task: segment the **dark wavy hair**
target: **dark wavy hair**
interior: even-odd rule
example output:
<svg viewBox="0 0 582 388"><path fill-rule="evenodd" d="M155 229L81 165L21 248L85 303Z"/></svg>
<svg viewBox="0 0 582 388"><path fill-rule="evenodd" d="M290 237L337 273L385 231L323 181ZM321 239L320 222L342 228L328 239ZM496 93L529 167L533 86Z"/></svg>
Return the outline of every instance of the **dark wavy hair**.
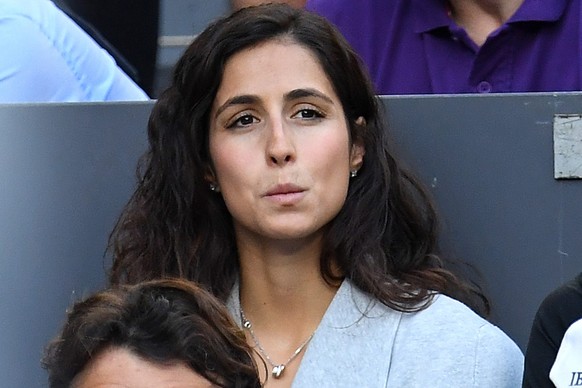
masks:
<svg viewBox="0 0 582 388"><path fill-rule="evenodd" d="M238 258L231 217L221 197L210 192L205 176L212 168L208 147L209 112L222 79L225 64L234 54L269 40L282 39L299 44L313 53L329 78L343 106L351 138L365 144L364 162L357 177L351 180L345 205L326 230L320 270L327 282L336 284L339 280L332 269L337 268L356 285L388 306L403 311L414 311L426 306L434 291L445 293L466 303L477 311L488 311L488 301L477 286L463 281L447 269L438 254L437 215L427 192L393 155L386 125L369 79L360 60L339 32L324 19L314 14L282 5L266 5L243 9L210 25L187 49L175 67L172 84L161 96L153 108L148 127L150 149L144 156L138 169L138 186L111 235L109 249L113 257L110 279L112 283L129 282L169 275L185 277L203 284L222 300L226 299L238 275Z"/></svg>
<svg viewBox="0 0 582 388"><path fill-rule="evenodd" d="M50 388L69 388L72 381L102 350L121 346L148 361L161 364L182 361L198 374L219 387L261 387L251 348L247 345L244 334L237 326L222 303L209 293L189 281L182 279L162 279L132 285L119 286L99 292L82 301L76 303L68 313L67 319L61 332L47 347L42 363L49 373Z"/></svg>

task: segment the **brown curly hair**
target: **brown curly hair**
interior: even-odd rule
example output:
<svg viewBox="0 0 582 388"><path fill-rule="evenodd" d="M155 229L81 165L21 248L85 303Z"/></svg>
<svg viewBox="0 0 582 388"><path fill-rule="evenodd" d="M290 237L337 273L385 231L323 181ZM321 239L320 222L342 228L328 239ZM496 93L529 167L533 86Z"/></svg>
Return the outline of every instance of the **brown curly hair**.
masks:
<svg viewBox="0 0 582 388"><path fill-rule="evenodd" d="M198 374L219 387L261 387L251 348L247 345L244 335L231 318L223 304L206 291L189 281L174 279L162 279L132 285L120 286L101 291L74 305L68 313L67 319L61 332L47 347L42 363L49 375L50 388L68 388L75 377L103 350L112 347L122 347L145 359L156 363L183 362Z"/></svg>
<svg viewBox="0 0 582 388"><path fill-rule="evenodd" d="M238 275L238 255L231 217L222 198L210 192L206 178L211 165L208 146L209 113L221 81L225 64L236 53L266 41L283 38L307 49L315 56L329 78L342 104L351 138L363 143L365 151L364 163L356 178L351 180L344 206L327 229L320 261L321 274L331 285L340 282L333 269L337 268L358 287L388 306L401 311L415 311L426 307L436 290L464 302L480 313L488 314L489 303L479 287L462 279L439 252L438 218L429 193L396 156L387 126L370 81L359 58L339 32L326 20L312 13L277 4L246 8L213 23L195 39L176 65L171 86L161 95L152 111L148 125L149 147L138 168L138 185L110 237L109 251L113 260L110 276L111 283L130 283L163 276L184 277L202 284L220 299L226 300Z"/></svg>

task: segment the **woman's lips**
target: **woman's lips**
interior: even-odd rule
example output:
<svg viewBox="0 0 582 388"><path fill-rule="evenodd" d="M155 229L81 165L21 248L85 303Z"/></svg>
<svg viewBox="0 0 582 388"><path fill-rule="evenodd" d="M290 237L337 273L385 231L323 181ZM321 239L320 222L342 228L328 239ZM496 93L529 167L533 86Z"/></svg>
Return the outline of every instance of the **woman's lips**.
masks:
<svg viewBox="0 0 582 388"><path fill-rule="evenodd" d="M304 197L306 193L305 189L299 186L292 184L282 184L271 188L267 191L263 197L269 200L279 204L286 205L292 205L300 201Z"/></svg>

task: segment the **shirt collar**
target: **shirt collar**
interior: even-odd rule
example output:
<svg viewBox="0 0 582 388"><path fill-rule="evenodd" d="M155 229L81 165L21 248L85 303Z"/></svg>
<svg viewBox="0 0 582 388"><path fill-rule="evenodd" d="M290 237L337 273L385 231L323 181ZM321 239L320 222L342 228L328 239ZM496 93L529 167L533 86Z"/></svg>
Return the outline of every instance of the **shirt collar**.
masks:
<svg viewBox="0 0 582 388"><path fill-rule="evenodd" d="M448 7L447 0L412 0L413 5L411 7L416 10L415 15L415 33L422 33L441 28L448 27L453 23L448 14Z"/></svg>
<svg viewBox="0 0 582 388"><path fill-rule="evenodd" d="M416 10L415 15L415 33L423 33L442 28L449 27L454 24L448 13L448 4L447 0L412 0L413 6ZM555 22L563 15L570 0L525 0L521 7L517 11L510 19L507 23L530 22Z"/></svg>
<svg viewBox="0 0 582 388"><path fill-rule="evenodd" d="M508 23L521 22L554 22L559 20L564 13L568 4L572 0L525 0L523 4L509 20Z"/></svg>

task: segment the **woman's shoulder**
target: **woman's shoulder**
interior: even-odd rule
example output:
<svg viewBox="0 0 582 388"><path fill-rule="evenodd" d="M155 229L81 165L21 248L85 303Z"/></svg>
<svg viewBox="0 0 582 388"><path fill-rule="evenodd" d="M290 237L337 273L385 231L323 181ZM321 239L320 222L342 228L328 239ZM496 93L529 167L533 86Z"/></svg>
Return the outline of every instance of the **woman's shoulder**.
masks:
<svg viewBox="0 0 582 388"><path fill-rule="evenodd" d="M452 340L466 341L471 339L477 341L484 337L498 345L503 344L516 349L521 354L516 344L499 328L476 313L461 302L442 294L435 294L432 301L427 308L413 313L404 314L401 324L403 329L409 330L413 330L419 335L426 333L427 336L434 336L442 338L448 337ZM489 342L486 346L492 346L495 344Z"/></svg>
<svg viewBox="0 0 582 388"><path fill-rule="evenodd" d="M480 316L463 303L455 299L443 294L435 293L427 307L424 309L414 313L406 314L406 319L411 321L411 323L421 324L425 321L444 321L465 326L469 328L477 328L490 323Z"/></svg>
<svg viewBox="0 0 582 388"><path fill-rule="evenodd" d="M462 381L465 386L486 386L507 387L520 385L523 372L523 354L515 342L496 326L481 317L461 302L444 295L437 294L430 305L424 310L403 315L395 341L395 351L402 355L413 354L409 361L420 365L437 361L440 369L451 369L450 377L457 383Z"/></svg>
<svg viewBox="0 0 582 388"><path fill-rule="evenodd" d="M412 348L421 349L430 343L431 349L449 350L453 348L466 353L474 352L475 357L499 357L511 360L516 363L523 364L523 353L511 338L498 327L477 314L462 302L442 294L435 293L427 307L418 311L398 314L390 308L376 300L371 309L364 314L369 317L385 317L379 321L375 319L369 320L369 325L386 326L389 331L394 323L395 316L398 321L395 336L397 346L407 346ZM358 301L353 295L359 295L360 302L355 304L364 305L362 301L370 300L368 296L353 285L352 301ZM382 321L391 321L390 325Z"/></svg>

